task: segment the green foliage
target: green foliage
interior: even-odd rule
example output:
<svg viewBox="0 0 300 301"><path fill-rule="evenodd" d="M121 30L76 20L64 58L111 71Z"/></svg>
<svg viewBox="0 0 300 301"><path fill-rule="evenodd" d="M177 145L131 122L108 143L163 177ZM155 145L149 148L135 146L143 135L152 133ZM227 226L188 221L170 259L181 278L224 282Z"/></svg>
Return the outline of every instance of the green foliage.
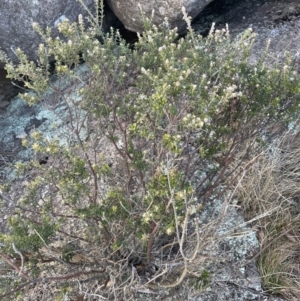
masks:
<svg viewBox="0 0 300 301"><path fill-rule="evenodd" d="M195 287L197 290L202 289L202 290L207 287L209 286L210 276L211 278L210 272L207 270L203 270L200 276L195 281Z"/></svg>
<svg viewBox="0 0 300 301"><path fill-rule="evenodd" d="M51 157L49 165L39 165L37 159L26 165L19 163L15 166L20 174L33 168L38 176L30 180L21 198L16 200L18 209L10 218L10 232L0 237L8 253L13 253L10 244L14 243L20 252L29 252L41 261L45 260L46 255L41 255L40 248L46 245L49 249L58 239L63 244L58 257L67 262L71 261L77 249L69 249L69 239L75 240L79 251L84 248L86 255L90 253L89 263L111 265L109 277L113 277L118 285L122 285L125 276L117 270L116 265L133 252L149 265L153 260L153 250L158 254L162 247L161 239L166 233L169 240L164 245L173 245L174 236L180 238L188 223L193 228L192 218L204 203L214 198L232 184L228 169L238 151L249 146L266 131L268 125L292 120L295 116L299 105L300 78L292 66L288 56L282 66L271 69L266 66L263 57L257 63L249 64L249 56L255 35L251 30L246 30L237 41L230 38L228 30L212 30L206 39L190 30L185 38L178 38L176 30L149 25L132 50L116 30L104 35L96 23L85 29L81 17L78 23L71 23L66 20L59 25L60 38L52 38L50 30L43 31L35 24L36 29L44 39L44 44L40 44L38 65L29 61L21 50L17 51L20 63L16 66L8 62L6 69L10 78L24 81L31 91L20 96L32 106L43 99L43 94L49 89L56 91L67 108L69 137L63 142L62 137L50 138L37 131L32 132L23 142L24 147L31 147L35 152L36 158L45 154ZM89 69L89 76L84 78L76 71L81 59L79 53ZM55 75L58 79L56 83L51 80L49 62L51 56L55 57ZM74 94L66 94L64 83L67 79L73 83ZM200 280L207 286L208 272L201 275ZM88 136L84 137L83 129L87 129ZM183 252L180 257L185 261Z"/></svg>

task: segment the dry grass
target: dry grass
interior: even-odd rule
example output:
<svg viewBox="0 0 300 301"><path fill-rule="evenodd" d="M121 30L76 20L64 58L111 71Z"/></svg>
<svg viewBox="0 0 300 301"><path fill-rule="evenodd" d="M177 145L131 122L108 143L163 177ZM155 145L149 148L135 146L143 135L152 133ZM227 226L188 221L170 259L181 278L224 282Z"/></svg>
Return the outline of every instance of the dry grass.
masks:
<svg viewBox="0 0 300 301"><path fill-rule="evenodd" d="M300 271L300 206L300 133L287 133L270 145L267 150L263 151L256 159L255 163L250 166L244 173L244 177L239 183L237 190L237 196L247 219L251 219L257 215L266 215L251 225L256 229L260 244L260 251L255 256L262 280L265 289L272 293L280 294L290 300L300 300L300 283L299 279Z"/></svg>

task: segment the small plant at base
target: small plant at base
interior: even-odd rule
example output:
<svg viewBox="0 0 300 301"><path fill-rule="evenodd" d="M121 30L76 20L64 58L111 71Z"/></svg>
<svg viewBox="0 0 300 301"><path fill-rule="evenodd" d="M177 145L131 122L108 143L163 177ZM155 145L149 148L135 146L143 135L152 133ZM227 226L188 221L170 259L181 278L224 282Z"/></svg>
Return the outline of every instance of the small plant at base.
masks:
<svg viewBox="0 0 300 301"><path fill-rule="evenodd" d="M101 284L101 297L116 299L132 298L133 290L140 287L140 280L144 286L172 288L180 284L189 273L188 265L212 242L210 234L215 233L215 223L200 239L198 221L193 220L203 205L220 196L235 180L230 171L233 161L238 167L244 160L235 161L236 155L242 148L250 149L269 123L287 122L295 116L299 103L299 77L294 71L288 59L284 68L269 69L260 61L251 66L248 60L254 36L251 30L246 31L237 41L231 41L228 30L212 31L206 39L195 34L191 29L185 38L178 39L176 31L145 23L145 31L132 51L117 31L105 35L96 23L91 23L89 29L85 28L81 17L78 24L71 24L66 20L59 25L59 31L64 38L53 39L49 31L43 32L35 26L46 42L38 48L40 58L38 66L28 61L23 51L17 50L21 63L15 67L10 61L6 66L9 77L23 81L32 91L20 96L31 105L41 100L48 89L56 92L67 111L69 123L65 124L68 136L49 138L34 130L22 145L32 148L37 156L43 154L52 158L47 166L38 164L37 159L26 165L16 165L20 172L33 170L38 176L29 181L17 203L16 209L10 220L11 232L0 236L3 245L2 258L13 267L12 257L17 254L12 247L12 242L21 254L27 254L24 267L16 268L20 279L27 279L14 290L22 289L25 284L38 284L42 282L40 275L50 271L47 261L53 262L53 270L64 275L45 277L48 282L63 282L78 277L80 285L89 281L89 276L96 277ZM48 59L55 56L57 82L50 79ZM79 75L76 71L80 61L79 52L88 69L88 75ZM73 93L67 93L64 85L66 78L72 83ZM70 240L76 241L71 254L67 252ZM26 259L36 262L34 273ZM172 272L176 278L171 284L168 280ZM57 113L62 121L66 117ZM179 267L174 273L173 265Z"/></svg>

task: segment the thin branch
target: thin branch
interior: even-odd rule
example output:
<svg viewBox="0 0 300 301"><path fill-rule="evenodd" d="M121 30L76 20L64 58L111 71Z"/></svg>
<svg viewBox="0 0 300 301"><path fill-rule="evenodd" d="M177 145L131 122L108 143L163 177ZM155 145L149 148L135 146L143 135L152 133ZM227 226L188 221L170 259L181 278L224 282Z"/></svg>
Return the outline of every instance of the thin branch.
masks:
<svg viewBox="0 0 300 301"><path fill-rule="evenodd" d="M86 271L81 271L70 274L68 274L63 276L59 276L40 278L34 279L25 283L24 283L13 289L11 291L4 294L0 295L0 298L3 298L11 295L19 291L23 288L29 285L40 283L45 283L55 281L63 281L78 277L78 276L91 274L94 273L104 273L106 270L106 268L102 268L104 269L99 271L98 270ZM0 252L0 256L3 258L1 254Z"/></svg>
<svg viewBox="0 0 300 301"><path fill-rule="evenodd" d="M4 261L5 261L17 271L19 272L19 275L21 275L28 280L31 280L30 276L17 266L4 254L2 253L0 253L0 255Z"/></svg>

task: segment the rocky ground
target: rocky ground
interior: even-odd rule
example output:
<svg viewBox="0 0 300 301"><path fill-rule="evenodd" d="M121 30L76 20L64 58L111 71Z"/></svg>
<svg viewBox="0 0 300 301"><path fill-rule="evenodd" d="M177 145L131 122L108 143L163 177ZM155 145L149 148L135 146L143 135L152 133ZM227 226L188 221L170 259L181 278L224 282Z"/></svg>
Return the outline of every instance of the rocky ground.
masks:
<svg viewBox="0 0 300 301"><path fill-rule="evenodd" d="M271 1L261 0L222 0L213 2L194 20L193 26L196 31L204 35L208 33L210 27L212 22L216 22L216 28L222 28L228 23L231 34L235 36L250 26L257 34L257 38L253 53L253 59L259 57L265 47L267 39L271 39L269 60L271 64L279 61L283 58L285 51L290 51L297 65L300 60L300 4L298 0L275 0ZM1 128L0 139L0 162L4 163L13 160L14 156L19 157L18 153L23 149L20 142L20 134L29 132L34 127L38 128L46 122L48 117L41 114L41 110L36 108L31 108L17 100L13 100L14 96L21 92L22 88L12 84L10 80L6 78L5 70L0 70L0 124ZM256 283L250 286L238 281L242 275L231 271L226 271L227 267L224 267L215 283L214 290L190 299L194 301L215 300L234 300L238 301L247 300L281 300L274 297L265 295L260 290ZM248 274L253 275L249 278L257 277L257 272L255 267L252 262L242 273L244 281L248 281ZM9 206L2 208L0 214L0 220L4 220L9 212ZM24 122L20 125L21 118ZM2 224L0 230L4 229ZM218 295L214 292L218 290Z"/></svg>
<svg viewBox="0 0 300 301"><path fill-rule="evenodd" d="M228 24L230 32L234 37L248 28L252 28L257 35L253 56L255 59L261 54L266 44L268 39L271 39L270 48L270 58L271 62L275 62L281 59L284 55L285 51L289 51L294 56L300 53L300 3L296 0L274 0L270 1L264 0L246 0L242 1L236 0L223 0L212 2L193 22L195 30L202 34L207 34L212 22L216 22L216 28L223 28Z"/></svg>

